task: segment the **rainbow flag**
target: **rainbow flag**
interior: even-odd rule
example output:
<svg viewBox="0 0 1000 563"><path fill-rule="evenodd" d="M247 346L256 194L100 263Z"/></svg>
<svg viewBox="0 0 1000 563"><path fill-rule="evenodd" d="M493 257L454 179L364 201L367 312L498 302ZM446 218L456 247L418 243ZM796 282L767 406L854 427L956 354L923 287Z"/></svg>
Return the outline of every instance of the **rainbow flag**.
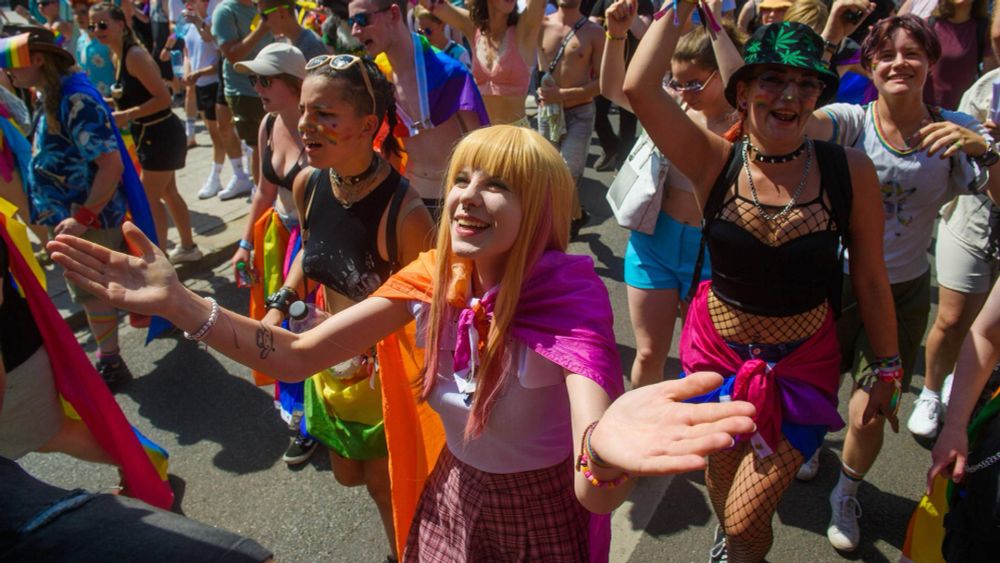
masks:
<svg viewBox="0 0 1000 563"><path fill-rule="evenodd" d="M23 33L15 36L0 39L0 68L9 69L23 68L30 64L30 53L28 43L29 33Z"/></svg>
<svg viewBox="0 0 1000 563"><path fill-rule="evenodd" d="M480 93L471 74L461 63L432 46L424 35L412 34L415 47L415 65L417 77L420 110L423 115L410 116L397 105L400 122L392 133L397 137L402 138L414 136L424 129L428 129L443 123L459 111L474 112L479 118L480 126L489 125L489 117ZM376 57L375 62L390 81L393 74L392 67L386 55L382 53Z"/></svg>
<svg viewBox="0 0 1000 563"><path fill-rule="evenodd" d="M66 413L83 421L101 447L112 457L121 469L127 490L131 496L162 509L169 509L173 503L173 493L166 481L167 453L130 425L102 379L49 298L39 279L40 273L29 245L27 253L23 250L26 239L15 242L14 237L23 237L23 226L9 214L14 207L0 198L0 243L6 244L9 251L9 268L28 304L49 356L56 388L61 397L70 407Z"/></svg>

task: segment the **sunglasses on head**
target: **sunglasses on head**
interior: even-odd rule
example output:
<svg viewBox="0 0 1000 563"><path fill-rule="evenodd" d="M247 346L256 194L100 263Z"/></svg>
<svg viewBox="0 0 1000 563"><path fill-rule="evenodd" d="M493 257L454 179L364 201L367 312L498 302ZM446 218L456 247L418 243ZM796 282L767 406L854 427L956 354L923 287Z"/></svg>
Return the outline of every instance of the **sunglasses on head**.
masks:
<svg viewBox="0 0 1000 563"><path fill-rule="evenodd" d="M761 89L772 94L776 94L780 95L784 93L790 83L796 84L797 90L799 95L804 98L815 98L821 95L825 88L825 83L818 78L804 77L797 80L790 79L777 72L764 72L756 78Z"/></svg>
<svg viewBox="0 0 1000 563"><path fill-rule="evenodd" d="M372 104L372 109L371 113L375 114L377 108L373 89L367 68L363 63L363 59L357 56L348 54L341 54L339 55L320 55L309 60L306 65L306 71L312 71L325 65L330 67L337 71L343 71L355 65L360 65L360 73L364 81L366 89L370 97Z"/></svg>
<svg viewBox="0 0 1000 563"><path fill-rule="evenodd" d="M692 80L685 83L681 83L673 79L670 80L667 85L669 89L679 92L699 92L704 89L709 82L714 78L718 71L713 71L704 81L698 80Z"/></svg>
<svg viewBox="0 0 1000 563"><path fill-rule="evenodd" d="M273 77L252 74L247 77L252 87L257 85L259 83L262 88L269 88L276 79Z"/></svg>
<svg viewBox="0 0 1000 563"><path fill-rule="evenodd" d="M109 26L108 22L104 21L100 21L98 22L89 24L87 27L92 32L99 30L104 31L108 30Z"/></svg>
<svg viewBox="0 0 1000 563"><path fill-rule="evenodd" d="M348 27L350 28L356 25L362 28L368 27L371 23L371 19L373 16L391 9L391 5L389 6L370 13L366 12L361 12L349 17L347 20Z"/></svg>

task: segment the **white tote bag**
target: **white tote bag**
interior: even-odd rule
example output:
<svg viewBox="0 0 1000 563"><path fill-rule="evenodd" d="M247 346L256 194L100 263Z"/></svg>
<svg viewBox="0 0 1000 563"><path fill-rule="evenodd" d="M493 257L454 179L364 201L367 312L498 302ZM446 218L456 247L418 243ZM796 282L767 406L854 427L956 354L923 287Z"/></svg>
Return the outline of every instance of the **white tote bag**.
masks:
<svg viewBox="0 0 1000 563"><path fill-rule="evenodd" d="M663 184L670 163L663 157L647 134L642 132L619 170L608 191L606 198L618 223L625 228L649 234L654 232L663 196Z"/></svg>

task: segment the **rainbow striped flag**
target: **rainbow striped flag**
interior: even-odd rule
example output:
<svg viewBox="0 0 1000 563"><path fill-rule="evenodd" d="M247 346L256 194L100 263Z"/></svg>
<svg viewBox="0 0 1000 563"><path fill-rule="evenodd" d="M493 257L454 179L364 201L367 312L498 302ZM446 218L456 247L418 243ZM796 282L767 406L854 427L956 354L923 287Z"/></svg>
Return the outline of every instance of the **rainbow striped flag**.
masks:
<svg viewBox="0 0 1000 563"><path fill-rule="evenodd" d="M29 36L28 32L13 36L0 39L0 68L9 69L23 68L30 64L30 53L28 43Z"/></svg>

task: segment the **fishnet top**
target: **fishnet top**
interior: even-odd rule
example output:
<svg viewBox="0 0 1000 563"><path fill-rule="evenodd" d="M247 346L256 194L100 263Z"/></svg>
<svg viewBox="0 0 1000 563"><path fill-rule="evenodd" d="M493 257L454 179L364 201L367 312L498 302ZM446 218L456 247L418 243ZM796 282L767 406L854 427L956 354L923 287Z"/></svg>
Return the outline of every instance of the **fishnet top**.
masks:
<svg viewBox="0 0 1000 563"><path fill-rule="evenodd" d="M825 302L808 311L790 316L768 316L749 313L721 300L714 291L709 292L708 303L710 318L722 338L728 341L744 344L774 344L792 342L808 338L819 328L825 319L829 305ZM795 205L787 215L774 221L769 221L762 217L752 201L731 190L716 219L739 227L761 242L771 247L778 247L811 233L836 230L822 184L819 195L811 201ZM771 216L780 211L780 207L762 205Z"/></svg>

